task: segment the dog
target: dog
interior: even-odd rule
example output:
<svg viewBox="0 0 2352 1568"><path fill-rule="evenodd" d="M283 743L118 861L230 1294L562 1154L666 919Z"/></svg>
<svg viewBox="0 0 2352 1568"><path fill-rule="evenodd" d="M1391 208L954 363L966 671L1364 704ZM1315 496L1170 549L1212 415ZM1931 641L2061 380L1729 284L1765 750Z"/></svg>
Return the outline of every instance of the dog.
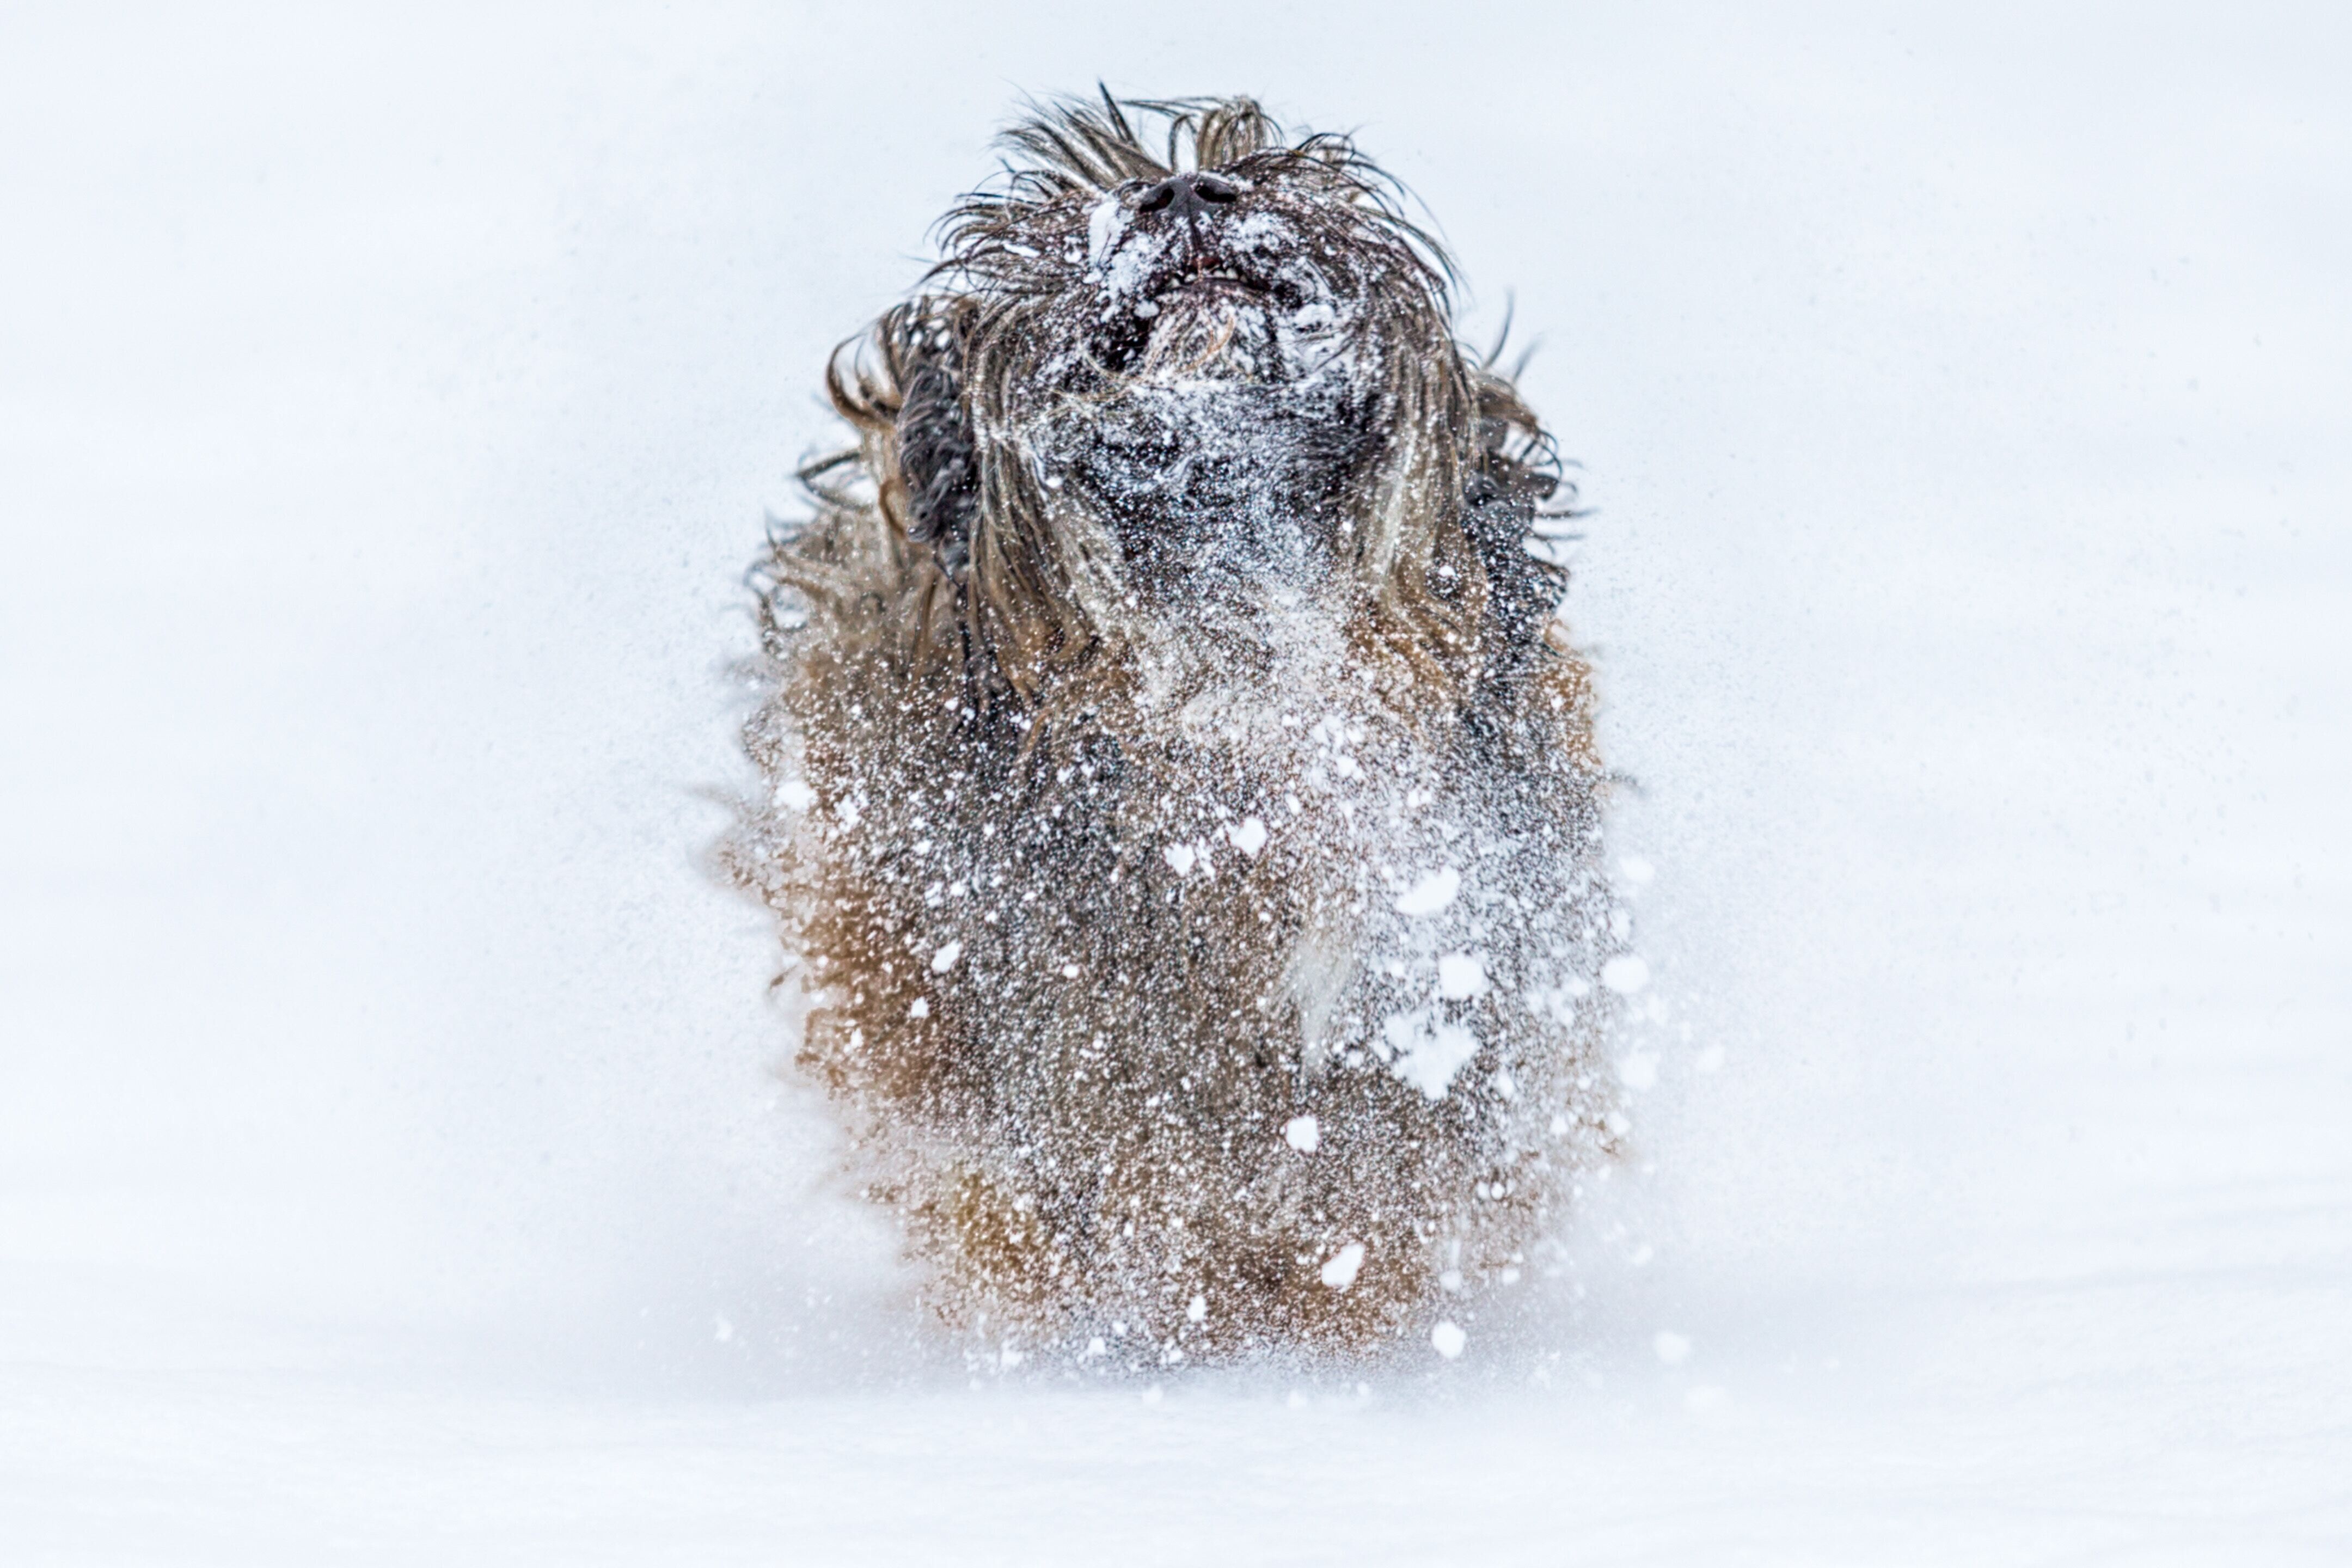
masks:
<svg viewBox="0 0 2352 1568"><path fill-rule="evenodd" d="M840 1111L856 1179L899 1217L932 1309L983 1354L1150 1367L1294 1353L1355 1356L1422 1342L1457 1355L1479 1299L1547 1262L1579 1177L1622 1131L1602 1056L1618 1001L1598 980L1625 929L1601 867L1606 775L1594 748L1592 677L1557 616L1567 579L1538 534L1563 489L1553 445L1507 375L1453 336L1449 259L1402 211L1396 185L1343 136L1286 134L1251 100L1120 100L1045 104L1005 134L1005 175L944 219L945 257L922 289L835 354L825 385L857 444L802 470L814 515L772 533L757 569L765 700L744 732L766 791L745 806L728 864L776 913L808 1007L798 1061Z"/></svg>

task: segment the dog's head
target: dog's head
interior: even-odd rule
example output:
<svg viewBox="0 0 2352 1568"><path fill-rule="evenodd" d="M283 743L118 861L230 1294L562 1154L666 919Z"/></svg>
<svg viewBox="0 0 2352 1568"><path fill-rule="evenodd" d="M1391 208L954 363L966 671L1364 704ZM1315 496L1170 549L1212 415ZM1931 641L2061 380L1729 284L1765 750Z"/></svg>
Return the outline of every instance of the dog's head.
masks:
<svg viewBox="0 0 2352 1568"><path fill-rule="evenodd" d="M1465 355L1451 334L1444 255L1400 213L1393 185L1343 137L1290 140L1249 100L1121 103L1108 97L1044 109L1004 138L1013 156L1000 187L965 198L945 222L948 252L929 293L886 315L872 340L880 355L834 371L835 404L866 429L884 511L959 589L969 626L1024 687L1023 669L1075 657L1219 600L1353 603L1419 621L1438 639L1476 619L1486 576L1463 527L1467 510L1502 498L1524 511L1553 484L1546 439L1505 381ZM1155 119L1165 133L1155 150L1138 127Z"/></svg>

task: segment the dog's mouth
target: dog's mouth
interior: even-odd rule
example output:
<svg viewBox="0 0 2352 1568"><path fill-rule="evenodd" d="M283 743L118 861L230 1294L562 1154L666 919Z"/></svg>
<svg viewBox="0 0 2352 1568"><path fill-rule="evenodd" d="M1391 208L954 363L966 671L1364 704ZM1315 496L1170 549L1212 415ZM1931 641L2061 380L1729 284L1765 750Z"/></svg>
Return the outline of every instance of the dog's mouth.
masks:
<svg viewBox="0 0 2352 1568"><path fill-rule="evenodd" d="M1268 215L1217 217L1210 221L1152 226L1137 226L1125 210L1107 203L1087 278L1093 295L1093 358L1113 376L1157 381L1175 378L1264 383L1297 380L1327 355L1307 352L1305 340L1326 335L1339 319L1329 285L1319 270L1300 257L1295 237Z"/></svg>
<svg viewBox="0 0 2352 1568"><path fill-rule="evenodd" d="M1259 304L1287 315L1309 307L1319 293L1327 293L1310 269L1258 254L1230 250L1215 237L1186 237L1184 244L1164 246L1169 252L1142 273L1139 285L1126 301L1129 310L1146 319L1174 302L1217 300Z"/></svg>
<svg viewBox="0 0 2352 1568"><path fill-rule="evenodd" d="M1139 314L1150 314L1142 306L1160 308L1173 300L1190 297L1200 298L1240 297L1255 300L1272 300L1274 288L1269 280L1244 275L1227 267L1177 275L1151 291L1137 308Z"/></svg>

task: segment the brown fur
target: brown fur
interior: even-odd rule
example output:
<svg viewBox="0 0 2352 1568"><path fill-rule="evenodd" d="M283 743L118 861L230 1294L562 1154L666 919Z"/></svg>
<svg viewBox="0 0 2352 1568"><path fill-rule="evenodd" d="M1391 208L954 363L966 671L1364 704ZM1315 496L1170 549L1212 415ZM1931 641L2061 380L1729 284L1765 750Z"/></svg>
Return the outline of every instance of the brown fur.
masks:
<svg viewBox="0 0 2352 1568"><path fill-rule="evenodd" d="M941 288L888 312L827 382L859 445L806 470L815 514L763 558L768 698L746 740L775 794L748 811L730 861L781 917L812 1004L800 1059L840 1107L866 1190L902 1215L940 1314L1001 1348L1161 1363L1284 1349L1362 1351L1426 1329L1450 1291L1478 1291L1549 1244L1578 1169L1604 1147L1606 994L1592 983L1612 945L1588 672L1552 615L1563 578L1524 547L1557 478L1547 438L1507 380L1451 337L1443 257L1397 215L1381 175L1341 138L1291 142L1249 100L1121 104L1049 108L1012 132L1008 182L951 213ZM1224 175L1216 206L1150 204L1186 165ZM1136 114L1167 122L1165 155L1146 149ZM1349 1244L1364 1249L1353 1281L1325 1282ZM1308 1115L1320 1142L1302 1153L1284 1129ZM1438 910L1418 910L1450 869L1461 889Z"/></svg>

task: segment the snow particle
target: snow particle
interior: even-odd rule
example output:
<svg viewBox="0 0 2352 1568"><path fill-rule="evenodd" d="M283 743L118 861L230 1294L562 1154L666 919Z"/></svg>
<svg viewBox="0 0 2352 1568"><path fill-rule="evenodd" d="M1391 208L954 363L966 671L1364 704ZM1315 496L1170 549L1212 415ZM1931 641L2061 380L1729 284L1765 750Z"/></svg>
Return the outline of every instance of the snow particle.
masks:
<svg viewBox="0 0 2352 1568"><path fill-rule="evenodd" d="M1267 842L1268 831L1263 820L1255 815L1244 817L1238 825L1229 825L1224 831L1229 841L1245 857L1255 858Z"/></svg>
<svg viewBox="0 0 2352 1568"><path fill-rule="evenodd" d="M1124 212L1116 198L1107 198L1097 204L1088 216L1088 258L1091 265L1099 268L1107 264L1116 241L1128 226Z"/></svg>
<svg viewBox="0 0 2352 1568"><path fill-rule="evenodd" d="M956 964L962 952L962 944L960 940L951 940L939 948L931 957L930 967L934 973L945 973Z"/></svg>
<svg viewBox="0 0 2352 1568"><path fill-rule="evenodd" d="M1482 994L1488 987L1483 963L1475 956L1466 953L1454 953L1440 957L1437 963L1438 990L1441 997L1451 1000L1469 999Z"/></svg>
<svg viewBox="0 0 2352 1568"><path fill-rule="evenodd" d="M929 1017L930 1010L928 998L918 996L912 1003L909 1009L909 1017L918 1019Z"/></svg>
<svg viewBox="0 0 2352 1568"><path fill-rule="evenodd" d="M1391 1018L1384 1026L1384 1037L1403 1048L1397 1026L1404 1023L1403 1037L1411 1046L1395 1064L1396 1074L1433 1100L1444 1098L1460 1069L1475 1055L1480 1046L1476 1036L1469 1027L1451 1023L1438 1024L1425 1034L1421 1032L1419 1019L1408 1015L1405 1019Z"/></svg>
<svg viewBox="0 0 2352 1568"><path fill-rule="evenodd" d="M1431 1335L1431 1343L1440 1355L1449 1361L1459 1358L1466 1346L1466 1335L1461 1328L1450 1321L1442 1321L1433 1327Z"/></svg>
<svg viewBox="0 0 2352 1568"><path fill-rule="evenodd" d="M814 805L816 797L814 789L804 781L796 778L786 780L775 788L774 800L778 805L796 812L804 811Z"/></svg>
<svg viewBox="0 0 2352 1568"><path fill-rule="evenodd" d="M1424 878L1394 900L1394 906L1398 912L1412 918L1434 914L1452 905L1459 891L1461 879L1457 869L1447 866Z"/></svg>
<svg viewBox="0 0 2352 1568"><path fill-rule="evenodd" d="M1178 844L1167 847L1163 852L1166 862L1180 877L1189 874L1194 865L1196 858L1194 849L1188 844Z"/></svg>
<svg viewBox="0 0 2352 1568"><path fill-rule="evenodd" d="M1066 979L1076 979L1081 973L1080 966L1075 963L1066 963L1061 970L1062 976Z"/></svg>
<svg viewBox="0 0 2352 1568"><path fill-rule="evenodd" d="M1621 954L1607 961L1601 972L1601 983L1606 988L1622 995L1633 995L1646 987L1650 978L1649 967L1644 960L1634 954Z"/></svg>
<svg viewBox="0 0 2352 1568"><path fill-rule="evenodd" d="M1631 1053L1618 1062L1618 1077L1630 1090L1643 1091L1655 1086L1658 1077L1658 1058L1654 1053Z"/></svg>
<svg viewBox="0 0 2352 1568"><path fill-rule="evenodd" d="M1350 1242L1342 1247L1339 1252L1322 1265L1319 1274L1322 1283L1330 1289L1344 1291L1355 1282L1366 1256L1364 1244Z"/></svg>
<svg viewBox="0 0 2352 1568"><path fill-rule="evenodd" d="M1670 1331L1661 1331L1654 1336L1653 1343L1655 1354L1662 1363L1670 1366L1679 1365L1689 1357L1692 1348L1691 1342L1685 1336Z"/></svg>
<svg viewBox="0 0 2352 1568"><path fill-rule="evenodd" d="M1314 1115L1303 1115L1288 1121L1284 1127L1284 1136L1290 1147L1302 1153L1315 1153L1319 1144L1319 1123Z"/></svg>
<svg viewBox="0 0 2352 1568"><path fill-rule="evenodd" d="M1203 1321L1207 1315L1207 1303L1203 1295L1196 1293L1191 1300L1187 1306L1185 1314L1187 1321L1197 1324Z"/></svg>

